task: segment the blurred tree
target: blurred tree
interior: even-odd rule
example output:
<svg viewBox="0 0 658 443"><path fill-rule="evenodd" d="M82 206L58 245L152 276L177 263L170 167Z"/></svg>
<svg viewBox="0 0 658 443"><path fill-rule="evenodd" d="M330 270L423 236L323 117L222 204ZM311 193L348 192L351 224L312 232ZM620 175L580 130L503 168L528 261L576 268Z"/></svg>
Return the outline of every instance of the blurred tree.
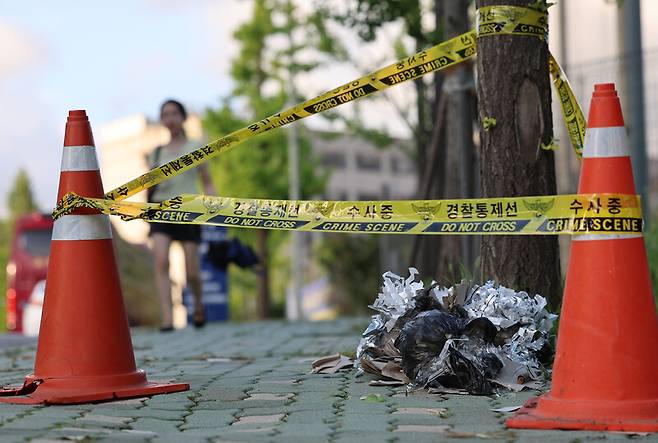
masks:
<svg viewBox="0 0 658 443"><path fill-rule="evenodd" d="M649 228L645 235L645 239L647 251L648 260L652 282L652 285L654 289L654 296L657 307L658 305L658 282L658 217L653 216Z"/></svg>
<svg viewBox="0 0 658 443"><path fill-rule="evenodd" d="M7 197L7 203L11 218L14 219L22 215L33 212L38 211L38 208L34 200L29 177L26 171L20 168L14 180L14 183Z"/></svg>
<svg viewBox="0 0 658 443"><path fill-rule="evenodd" d="M251 18L237 29L234 36L240 46L240 51L232 63L230 72L235 84L232 94L223 100L218 109L208 109L203 123L211 136L217 137L282 110L290 100L298 101L299 97L289 97L288 81L298 74L309 72L321 65L326 55L340 56L341 49L327 30L322 16L313 12L305 13L297 9L291 0L255 0ZM267 132L246 142L240 147L218 158L212 165L213 174L222 194L240 197L287 199L288 193L287 139L284 130ZM288 237L287 233L258 230L239 232L239 236L247 242L255 245L262 264L258 273L257 294L257 312L259 318L267 318L271 312L269 264L274 254L273 249ZM300 178L302 199L322 191L325 179L316 173L317 162L312 158L309 141L303 137L300 141Z"/></svg>
<svg viewBox="0 0 658 443"><path fill-rule="evenodd" d="M467 62L445 73L435 73L433 79L421 78L414 80L416 100L413 118L405 117L413 135L418 176L417 198L430 199L475 197L479 169L473 144L473 128L475 121L476 99L472 77L472 64ZM468 11L470 0L435 0L428 2L417 0L356 0L342 13L333 15L342 23L354 28L363 40L372 41L383 26L391 22L402 22L406 38L412 39L416 52L466 31L472 27ZM476 263L473 238L462 238L415 236L410 263L429 275L444 279L448 282L457 278L458 270L466 267L471 273ZM398 58L409 54L400 37L394 49ZM434 23L422 19L434 15ZM448 78L451 83L444 88L444 83Z"/></svg>
<svg viewBox="0 0 658 443"><path fill-rule="evenodd" d="M6 201L9 212L9 220L0 220L0 288L2 288L2 295L0 298L0 330L6 329L5 318L5 299L4 294L6 293L7 277L5 270L8 262L12 239L13 229L13 223L19 216L39 210L34 200L31 188L29 176L25 170L21 168L17 173L10 191L6 197Z"/></svg>
<svg viewBox="0 0 658 443"><path fill-rule="evenodd" d="M443 32L440 18L441 10L441 0L435 0L433 12L437 18L435 25L432 29L424 29L422 17L430 11L424 9L422 0L357 0L349 3L347 9L338 13L329 9L325 6L324 12L341 23L356 30L361 39L368 42L374 41L377 36L377 31L390 22L402 21L404 28L404 33L414 41L414 51L418 52L427 46L429 42L440 42ZM415 124L411 124L416 150L416 159L419 171L423 171L427 158L427 143L430 138L434 124L437 105L441 92L442 74L434 75L433 86L429 85L427 79L420 78L414 81L416 92ZM397 58L409 55L400 37L396 43L394 48ZM419 188L423 178L419 177Z"/></svg>
<svg viewBox="0 0 658 443"><path fill-rule="evenodd" d="M443 187L439 191L440 198L476 198L479 194L479 164L473 140L474 130L477 114L477 104L473 74L473 65L470 60L456 66L444 74L445 78L442 99L446 102L444 107L450 110L445 116L445 130L444 168L442 176L438 180L443 180ZM451 285L462 278L460 266L472 275L476 275L476 245L479 250L479 236L442 236L438 248L434 250L438 258L436 269L436 277L444 279ZM443 18L446 39L452 38L469 31L473 26L468 10L471 0L446 0L439 2L444 5Z"/></svg>
<svg viewBox="0 0 658 443"><path fill-rule="evenodd" d="M379 251L379 238L375 235L366 235L326 234L316 251L320 264L330 271L329 278L333 288L332 297L342 314L367 314L367 307L376 297L381 281L380 263L377 259Z"/></svg>

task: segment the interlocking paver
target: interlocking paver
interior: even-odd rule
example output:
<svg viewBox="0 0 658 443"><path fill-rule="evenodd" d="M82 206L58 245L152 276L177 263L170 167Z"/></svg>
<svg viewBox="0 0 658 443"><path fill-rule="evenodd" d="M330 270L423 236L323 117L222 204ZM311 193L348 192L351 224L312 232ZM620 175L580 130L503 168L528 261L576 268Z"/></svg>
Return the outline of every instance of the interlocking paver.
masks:
<svg viewBox="0 0 658 443"><path fill-rule="evenodd" d="M4 443L24 442L34 438L39 438L46 432L42 430L28 429L12 429L0 428L0 433L1 441Z"/></svg>
<svg viewBox="0 0 658 443"><path fill-rule="evenodd" d="M397 425L394 430L394 432L407 433L413 432L426 433L441 434L443 435L452 428L448 425L410 425L406 424L404 425Z"/></svg>
<svg viewBox="0 0 658 443"><path fill-rule="evenodd" d="M368 384L372 377L366 375L359 377L352 371L330 374L310 374L311 361L323 354L353 351L358 342L359 334L368 323L367 319L342 319L332 322L295 324L273 321L254 324L231 324L209 325L202 330L189 329L165 335L145 329L134 329L133 338L137 361L152 380L176 380L191 383L191 391L154 397L99 404L41 407L0 404L0 442L31 441L45 443L65 439L161 443L200 442L281 442L285 443L346 442L369 443L451 441L550 442L604 440L629 440L628 435L586 432L506 430L503 423L508 414L490 410L497 408L521 404L537 392L506 393L498 397L482 397L428 394L423 391L406 392L404 387L375 387ZM0 384L19 383L32 369L34 346L0 353ZM657 441L655 436L634 436L633 441Z"/></svg>
<svg viewBox="0 0 658 443"><path fill-rule="evenodd" d="M285 414L273 414L269 415L246 415L239 417L238 421L234 423L234 426L271 424L280 422L285 416Z"/></svg>
<svg viewBox="0 0 658 443"><path fill-rule="evenodd" d="M184 430L195 428L215 428L221 426L227 426L236 421L236 414L240 411L237 409L226 409L224 410L193 410L191 414L185 417L185 424L180 428Z"/></svg>
<svg viewBox="0 0 658 443"><path fill-rule="evenodd" d="M292 399L293 399L294 395L293 393L280 394L266 393L250 393L248 397L243 400L246 401L272 401L287 402Z"/></svg>
<svg viewBox="0 0 658 443"><path fill-rule="evenodd" d="M150 417L136 418L130 425L132 429L136 430L153 432L159 436L168 435L176 435L179 431L179 427L183 423L182 420L164 420Z"/></svg>

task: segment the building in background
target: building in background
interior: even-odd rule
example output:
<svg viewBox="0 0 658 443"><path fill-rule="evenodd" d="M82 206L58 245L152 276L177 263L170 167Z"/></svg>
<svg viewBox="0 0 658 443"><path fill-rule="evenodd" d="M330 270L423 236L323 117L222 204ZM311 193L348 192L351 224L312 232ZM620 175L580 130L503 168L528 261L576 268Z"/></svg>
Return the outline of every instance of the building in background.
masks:
<svg viewBox="0 0 658 443"><path fill-rule="evenodd" d="M331 174L325 191L322 198L332 200L362 200L405 199L412 198L417 188L417 177L414 163L404 151L406 141L393 138L392 144L384 148L379 148L369 141L349 135L323 137L321 133L311 131L309 135L313 153L318 157L323 168Z"/></svg>

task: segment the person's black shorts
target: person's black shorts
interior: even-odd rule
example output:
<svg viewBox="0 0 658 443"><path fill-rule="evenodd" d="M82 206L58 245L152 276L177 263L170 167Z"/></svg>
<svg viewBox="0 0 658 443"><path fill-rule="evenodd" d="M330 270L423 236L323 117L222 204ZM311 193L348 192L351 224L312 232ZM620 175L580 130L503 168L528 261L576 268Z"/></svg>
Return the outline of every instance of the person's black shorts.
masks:
<svg viewBox="0 0 658 443"><path fill-rule="evenodd" d="M184 242L191 242L200 243L201 239L201 229L200 225L177 224L150 222L150 231L149 235L153 235L155 233L161 233L167 235L173 240Z"/></svg>

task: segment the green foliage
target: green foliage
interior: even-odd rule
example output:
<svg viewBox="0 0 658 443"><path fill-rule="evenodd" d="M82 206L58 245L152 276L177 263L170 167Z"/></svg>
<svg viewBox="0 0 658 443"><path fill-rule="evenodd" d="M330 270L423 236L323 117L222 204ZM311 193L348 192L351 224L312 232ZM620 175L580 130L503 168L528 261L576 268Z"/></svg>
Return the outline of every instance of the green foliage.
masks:
<svg viewBox="0 0 658 443"><path fill-rule="evenodd" d="M7 281L6 268L9 258L13 233L14 220L19 216L39 210L34 200L29 177L25 170L21 168L16 175L12 188L5 198L10 215L10 220L0 220L0 288L3 292L0 295L0 332L6 329L6 295Z"/></svg>
<svg viewBox="0 0 658 443"><path fill-rule="evenodd" d="M496 118L490 117L485 117L482 121L483 127L485 131L488 131L496 126L497 122Z"/></svg>
<svg viewBox="0 0 658 443"><path fill-rule="evenodd" d="M415 44L414 51L419 51L426 46L440 42L443 36L443 25L428 25L423 18L429 14L439 0L430 3L417 0L391 0L387 1L371 0L356 0L349 3L341 10L336 11L334 6L328 6L318 3L317 7L328 17L347 27L354 29L362 40L369 42L375 41L379 29L390 23L401 22L403 26L402 34L395 39L392 48L396 58L401 58L408 55L410 48L404 43L411 38ZM425 147L431 135L434 119L433 113L436 108L436 89L428 85L429 79L418 79L414 82L416 91L416 103L412 110L397 106L400 118L405 121L414 136L415 152L410 152L411 157L423 158ZM349 129L357 129L359 135L381 147L386 146L387 130L365 130L358 127L358 123L352 123Z"/></svg>
<svg viewBox="0 0 658 443"><path fill-rule="evenodd" d="M376 37L377 30L385 24L402 18L405 24L407 34L416 39L424 39L422 28L421 17L422 10L420 0L391 0L387 1L375 0L358 0L355 2L351 2L350 7L346 13L334 16L341 22L356 29L360 37L367 41L373 41Z"/></svg>
<svg viewBox="0 0 658 443"><path fill-rule="evenodd" d="M376 393L372 393L360 397L360 401L361 400L367 403L381 403L386 402L386 396L385 398L382 394Z"/></svg>
<svg viewBox="0 0 658 443"><path fill-rule="evenodd" d="M348 57L348 52L332 34L328 30L326 24L326 15L322 9L318 9L308 17L307 22L309 28L312 32L311 34L315 40L313 44L320 52L329 56L336 61L346 60Z"/></svg>
<svg viewBox="0 0 658 443"><path fill-rule="evenodd" d="M535 3L528 4L527 8L534 9L541 12L547 12L549 8L558 3L554 2L548 2L545 0L535 0Z"/></svg>
<svg viewBox="0 0 658 443"><path fill-rule="evenodd" d="M555 151L559 150L559 145L555 139L551 138L549 142L547 143L540 142L540 147L542 150Z"/></svg>
<svg viewBox="0 0 658 443"><path fill-rule="evenodd" d="M258 108L261 89L267 78L264 58L266 49L266 40L274 31L274 26L272 20L272 8L268 6L268 2L261 0L256 0L254 6L254 12L251 20L241 25L234 34L234 38L240 43L241 49L237 57L231 64L231 75L235 81L234 95L247 97L251 101L250 105Z"/></svg>
<svg viewBox="0 0 658 443"><path fill-rule="evenodd" d="M244 321L253 319L257 306L257 275L254 269L242 269L233 264L229 268L229 313L231 321ZM283 317L285 310L285 296L290 274L290 264L287 248L289 235L282 231L273 231L269 239L271 244L278 246L270 253L269 262L269 279L272 293L271 306L271 317ZM238 237L247 242L252 238L254 231L243 229L233 228L229 230L229 235Z"/></svg>
<svg viewBox="0 0 658 443"><path fill-rule="evenodd" d="M352 234L325 234L316 252L321 265L327 270L332 285L335 289L336 301L342 312L352 314L357 313L361 314L366 312L366 308L376 297L380 284L379 238L375 235Z"/></svg>
<svg viewBox="0 0 658 443"><path fill-rule="evenodd" d="M230 276L229 281L229 292L228 296L230 321L245 321L253 318L253 314L256 310L256 299L255 295L256 291L256 281L253 271L242 269L235 266L230 266L228 271ZM239 232L239 230L228 230L231 234Z"/></svg>
<svg viewBox="0 0 658 443"><path fill-rule="evenodd" d="M253 16L238 28L234 35L241 49L231 65L231 73L235 86L231 95L221 100L217 108L207 110L203 126L212 138L220 137L260 119L276 113L285 108L287 103L299 101L297 97L291 97L290 79L297 74L311 71L322 64L325 56L344 57L346 52L327 30L323 15L315 13L305 14L295 8L293 2L281 0L255 0ZM286 129L269 131L245 142L239 147L215 159L210 168L219 193L236 197L287 199L289 190L288 175L288 143ZM326 177L317 173L318 161L312 156L310 143L303 136L300 130L299 146L301 194L303 199L323 191ZM232 306L236 319L248 318L253 307L250 301L256 288L254 272L230 269ZM280 250L289 234L283 231L274 231L267 234L268 254L265 265L276 259L277 266L268 266L272 293L280 295L284 294L287 277L281 277L281 269L288 269L285 260L282 264ZM245 243L254 246L256 232L252 230L231 230L231 235L236 235ZM275 308L284 302L281 298L273 301Z"/></svg>
<svg viewBox="0 0 658 443"><path fill-rule="evenodd" d="M223 195L238 197L284 199L288 198L288 167L287 136L284 130L276 130L267 132L246 142L215 160L211 168L214 180ZM220 137L251 122L241 119L233 112L229 101L224 101L217 110L208 109L204 119L205 128L212 137ZM318 162L312 155L309 140L301 139L300 144L300 174L302 186L302 197L307 197L322 191L324 184L324 178L316 174ZM273 99L269 102L262 102L275 109L279 109L279 100Z"/></svg>
<svg viewBox="0 0 658 443"><path fill-rule="evenodd" d="M657 305L658 305L658 217L654 217L650 225L649 229L645 234L645 241L647 250L648 260L652 282L652 285Z"/></svg>
<svg viewBox="0 0 658 443"><path fill-rule="evenodd" d="M21 168L16 175L13 186L7 197L7 205L9 209L11 218L14 219L22 215L30 213L39 210L34 200L29 177L24 169Z"/></svg>
<svg viewBox="0 0 658 443"><path fill-rule="evenodd" d="M231 75L236 85L231 96L223 100L218 108L207 110L204 125L211 137L219 137L259 119L280 111L292 99L288 95L288 83L291 75L312 70L320 64L320 59L302 63L298 61L300 52L314 49L318 52L340 52L340 46L328 33L321 16L316 14L301 18L291 1L256 0L252 18L238 28L234 35L240 46L240 52L232 64ZM288 198L287 134L284 130L273 130L246 142L241 146L222 156L213 165L213 174L223 194L247 197ZM300 173L303 197L322 191L325 181L315 173L317 163L312 157L309 143L302 138L300 145ZM301 34L303 43L292 43L278 47L272 43L276 39L287 38L292 34ZM236 102L244 106L244 113L236 112Z"/></svg>

